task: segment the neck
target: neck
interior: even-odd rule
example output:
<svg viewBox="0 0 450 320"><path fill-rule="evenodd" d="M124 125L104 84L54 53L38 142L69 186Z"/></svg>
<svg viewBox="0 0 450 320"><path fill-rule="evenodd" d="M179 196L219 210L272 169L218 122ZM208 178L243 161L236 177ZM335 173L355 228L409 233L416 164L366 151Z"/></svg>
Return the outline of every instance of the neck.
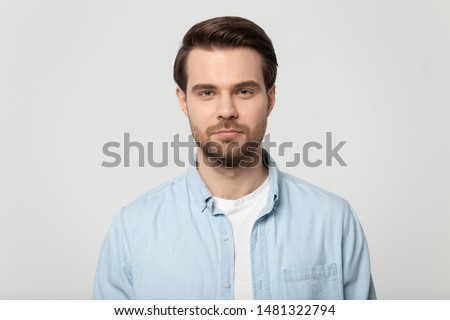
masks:
<svg viewBox="0 0 450 320"><path fill-rule="evenodd" d="M268 168L263 164L262 157L262 149L259 147L258 152L259 158L255 164L250 166L244 167L239 166L235 167L214 166L205 162L206 160L201 149L198 150L198 170L203 180L213 196L225 199L238 199L249 194L255 190L264 182L268 175Z"/></svg>

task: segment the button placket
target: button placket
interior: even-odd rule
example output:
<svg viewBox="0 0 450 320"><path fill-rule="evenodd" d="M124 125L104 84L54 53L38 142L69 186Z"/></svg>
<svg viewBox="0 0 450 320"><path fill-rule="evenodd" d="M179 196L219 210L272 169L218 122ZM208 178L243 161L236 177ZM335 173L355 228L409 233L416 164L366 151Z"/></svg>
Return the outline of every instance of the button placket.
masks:
<svg viewBox="0 0 450 320"><path fill-rule="evenodd" d="M231 226L226 216L222 214L216 215L218 226L218 239L220 242L220 256L220 276L221 290L220 299L233 299L234 294L233 290L231 290L234 279L234 244L232 240L232 233Z"/></svg>

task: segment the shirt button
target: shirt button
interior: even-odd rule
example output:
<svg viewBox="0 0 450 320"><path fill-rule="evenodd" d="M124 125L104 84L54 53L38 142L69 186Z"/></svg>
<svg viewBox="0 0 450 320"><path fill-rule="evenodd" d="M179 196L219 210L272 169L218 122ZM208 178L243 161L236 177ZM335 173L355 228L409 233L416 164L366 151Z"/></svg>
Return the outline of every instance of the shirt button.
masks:
<svg viewBox="0 0 450 320"><path fill-rule="evenodd" d="M226 289L230 288L230 284L227 282L224 283L224 288L228 288Z"/></svg>
<svg viewBox="0 0 450 320"><path fill-rule="evenodd" d="M222 239L223 241L227 241L229 239L228 235L222 235Z"/></svg>

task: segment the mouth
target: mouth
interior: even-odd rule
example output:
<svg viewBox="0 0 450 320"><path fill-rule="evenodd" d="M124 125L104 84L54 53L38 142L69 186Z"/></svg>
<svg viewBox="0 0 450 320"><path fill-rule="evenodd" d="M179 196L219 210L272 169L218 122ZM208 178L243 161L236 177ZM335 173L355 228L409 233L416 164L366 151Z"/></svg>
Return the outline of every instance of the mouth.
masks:
<svg viewBox="0 0 450 320"><path fill-rule="evenodd" d="M222 129L213 133L213 134L222 138L234 138L238 136L243 133L243 132L236 129Z"/></svg>

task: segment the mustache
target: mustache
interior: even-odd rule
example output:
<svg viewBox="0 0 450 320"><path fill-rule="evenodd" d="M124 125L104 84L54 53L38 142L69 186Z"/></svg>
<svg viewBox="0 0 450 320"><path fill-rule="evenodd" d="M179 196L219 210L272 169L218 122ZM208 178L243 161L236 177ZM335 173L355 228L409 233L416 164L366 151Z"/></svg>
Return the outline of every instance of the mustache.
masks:
<svg viewBox="0 0 450 320"><path fill-rule="evenodd" d="M245 125L241 124L240 124L234 119L230 119L232 120L225 119L227 120L221 120L218 124L208 127L206 131L207 135L211 135L218 131L225 129L232 129L243 132L244 133L248 133L249 131L249 127Z"/></svg>

